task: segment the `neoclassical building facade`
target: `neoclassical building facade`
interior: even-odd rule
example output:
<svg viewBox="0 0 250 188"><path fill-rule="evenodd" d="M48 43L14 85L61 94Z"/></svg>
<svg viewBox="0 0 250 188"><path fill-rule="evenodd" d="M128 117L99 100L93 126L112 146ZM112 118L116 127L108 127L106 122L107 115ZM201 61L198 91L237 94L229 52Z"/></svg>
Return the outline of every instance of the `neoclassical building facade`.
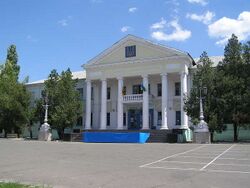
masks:
<svg viewBox="0 0 250 188"><path fill-rule="evenodd" d="M184 110L184 101L192 86L192 70L195 69L195 62L191 56L186 52L154 43L132 35L128 35L83 65L83 71L73 72L73 78L78 78L77 90L79 91L83 105L83 114L78 120L72 131L77 132L88 130L149 130L154 129L161 130L176 129L189 130L190 123L189 118ZM28 83L27 88L32 93L33 99L40 98L43 87L44 80Z"/></svg>
<svg viewBox="0 0 250 188"><path fill-rule="evenodd" d="M189 68L194 65L194 61L188 53L153 43L143 39L130 35L128 35L82 66L86 71L86 100L85 123L85 129L99 129L103 130L108 129L139 129L171 129L175 128L188 129L188 117L186 113L183 109L184 105L184 98L188 93L190 86Z"/></svg>

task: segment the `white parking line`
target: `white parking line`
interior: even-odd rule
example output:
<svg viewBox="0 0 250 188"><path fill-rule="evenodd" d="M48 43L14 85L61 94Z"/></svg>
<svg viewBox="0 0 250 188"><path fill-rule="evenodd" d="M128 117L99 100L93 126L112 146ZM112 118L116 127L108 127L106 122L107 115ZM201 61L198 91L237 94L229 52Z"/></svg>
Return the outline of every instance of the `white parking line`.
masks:
<svg viewBox="0 0 250 188"><path fill-rule="evenodd" d="M149 163L139 166L140 168L148 166L152 164L153 164L163 161L163 160L178 156L184 154L185 154L189 152L197 150L206 146L208 145L203 145L198 147L197 147L193 149L183 152L175 154L172 155L161 159L153 162Z"/></svg>
<svg viewBox="0 0 250 188"><path fill-rule="evenodd" d="M193 156L185 155L183 156L177 156L179 157L186 158L190 158L203 159L211 159L214 157L209 157L197 156Z"/></svg>
<svg viewBox="0 0 250 188"><path fill-rule="evenodd" d="M200 164L203 165L208 163L191 162L181 161L161 161L161 163L171 163L184 164Z"/></svg>
<svg viewBox="0 0 250 188"><path fill-rule="evenodd" d="M154 167L147 166L144 168L157 169L173 170L188 171L199 171L200 173L200 170L195 168L176 168L160 167L156 167L158 166ZM212 170L212 169L210 170L204 169L203 172L214 172L219 173L217 172L224 173L233 173L246 174L250 174L250 172L248 171L240 171L224 170Z"/></svg>
<svg viewBox="0 0 250 188"><path fill-rule="evenodd" d="M233 145L220 154L211 161L201 168L200 171L204 170L206 168L216 160L228 151L235 146L235 144Z"/></svg>

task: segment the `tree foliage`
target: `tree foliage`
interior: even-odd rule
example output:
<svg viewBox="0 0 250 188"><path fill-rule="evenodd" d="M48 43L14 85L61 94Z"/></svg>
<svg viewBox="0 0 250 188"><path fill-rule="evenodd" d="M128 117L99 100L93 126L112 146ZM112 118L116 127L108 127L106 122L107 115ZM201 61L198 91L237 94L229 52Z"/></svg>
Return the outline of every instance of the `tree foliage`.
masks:
<svg viewBox="0 0 250 188"><path fill-rule="evenodd" d="M220 131L224 129L224 124L233 124L234 130L234 141L238 141L238 131L240 127L244 127L250 123L250 72L250 41L245 44L241 44L236 36L233 34L224 50L224 58L217 67L213 68L211 60L208 57L206 53L202 54L198 63L196 72L194 73L193 86L189 97L187 98L185 107L188 115L192 117L193 121L197 122L197 118L199 117L199 105L197 89L199 86L199 80L201 79L204 87L206 85L208 93L205 97L204 106L204 112L205 120L208 124L210 131Z"/></svg>
<svg viewBox="0 0 250 188"><path fill-rule="evenodd" d="M45 86L43 94L43 98L37 102L36 114L43 113L43 109L41 109L41 104L44 104L45 96L48 95L49 107L49 124L54 128L58 130L61 139L65 128L72 127L76 122L79 114L81 114L81 103L77 89L76 91L76 86L77 80L73 80L71 72L69 68L68 70L64 71L59 75L56 70L52 70L48 78L45 82Z"/></svg>
<svg viewBox="0 0 250 188"><path fill-rule="evenodd" d="M20 133L23 126L28 122L29 106L29 99L30 97L23 83L18 83L18 79L20 67L17 63L18 61L18 57L15 46L11 45L8 49L7 56L5 64L1 67L0 74L0 129L4 129L5 133L9 133L13 131Z"/></svg>
<svg viewBox="0 0 250 188"><path fill-rule="evenodd" d="M204 115L204 119L208 124L210 132L213 134L214 131L219 131L223 130L221 112L219 108L221 106L220 103L217 98L217 93L216 89L217 85L216 69L212 66L214 64L213 63L209 58L206 52L203 52L200 57L199 61L197 63L197 69L192 71L194 71L193 76L193 86L191 90L190 94L185 102L185 111L186 109L188 115L192 118L193 124L196 125L199 121L198 117L199 119L200 113L199 115L200 110L199 95L200 83L202 83L202 91L204 91L203 87L207 87L206 88L207 93L202 92L203 100Z"/></svg>

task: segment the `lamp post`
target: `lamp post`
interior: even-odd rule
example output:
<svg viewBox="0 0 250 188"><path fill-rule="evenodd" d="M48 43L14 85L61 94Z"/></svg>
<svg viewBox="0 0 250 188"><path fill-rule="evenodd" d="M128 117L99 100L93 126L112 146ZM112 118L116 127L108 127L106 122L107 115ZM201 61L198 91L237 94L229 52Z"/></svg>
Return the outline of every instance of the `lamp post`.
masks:
<svg viewBox="0 0 250 188"><path fill-rule="evenodd" d="M202 100L203 96L202 98L202 93L207 94L207 88L202 86L202 81L200 78L199 83L199 93L200 109L200 121L198 125L195 130L195 132L209 132L207 124L204 120L204 114Z"/></svg>
<svg viewBox="0 0 250 188"><path fill-rule="evenodd" d="M196 127L195 125L194 134L194 142L199 143L210 143L210 135L209 130L207 124L204 120L204 116L202 100L202 93L206 94L207 92L207 88L202 86L202 82L200 78L199 83L199 93L200 111L200 121Z"/></svg>
<svg viewBox="0 0 250 188"><path fill-rule="evenodd" d="M48 101L48 96L46 93L45 101L45 105L42 106L45 108L45 113L44 122L41 126L39 132L38 139L42 141L51 141L52 134L50 132L50 125L48 123L48 106L49 108Z"/></svg>

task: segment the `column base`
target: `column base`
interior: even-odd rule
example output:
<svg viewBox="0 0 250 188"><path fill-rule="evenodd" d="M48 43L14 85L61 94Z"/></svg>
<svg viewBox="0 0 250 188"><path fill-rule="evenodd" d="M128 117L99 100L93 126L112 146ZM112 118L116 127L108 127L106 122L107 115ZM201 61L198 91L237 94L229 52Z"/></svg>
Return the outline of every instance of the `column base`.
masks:
<svg viewBox="0 0 250 188"><path fill-rule="evenodd" d="M181 124L180 129L189 129L188 125L182 125Z"/></svg>
<svg viewBox="0 0 250 188"><path fill-rule="evenodd" d="M122 127L117 127L117 130L124 130L124 128Z"/></svg>
<svg viewBox="0 0 250 188"><path fill-rule="evenodd" d="M159 130L169 130L168 126L163 126L159 128L161 129Z"/></svg>

